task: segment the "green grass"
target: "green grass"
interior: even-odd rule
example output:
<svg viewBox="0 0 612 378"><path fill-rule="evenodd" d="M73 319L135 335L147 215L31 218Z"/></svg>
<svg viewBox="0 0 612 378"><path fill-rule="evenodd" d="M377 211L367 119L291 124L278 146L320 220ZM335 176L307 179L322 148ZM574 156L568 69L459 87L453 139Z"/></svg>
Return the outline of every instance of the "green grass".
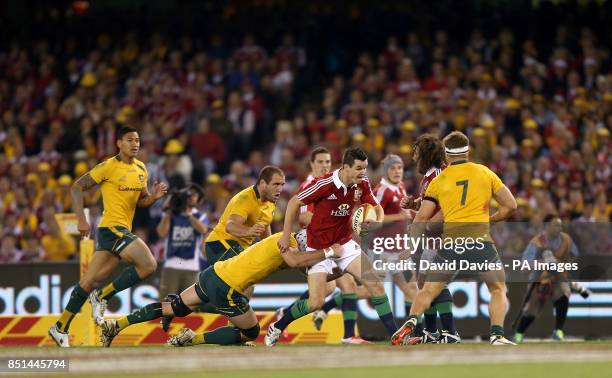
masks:
<svg viewBox="0 0 612 378"><path fill-rule="evenodd" d="M546 364L538 363L536 364L490 364L468 365L420 366L416 365L399 367L336 368L332 369L263 370L253 371L242 371L228 370L216 372L182 373L156 375L152 374L142 375L120 375L125 377L144 378L160 377L167 378L179 377L184 378L200 377L221 378L283 378L287 377L296 378L317 378L322 377L345 378L370 378L418 376L429 377L474 378L514 378L545 377L552 376L556 378L586 378L595 377L600 378L612 375L612 363L580 363ZM101 377L103 376L89 375L89 378ZM120 377L115 374L111 377Z"/></svg>

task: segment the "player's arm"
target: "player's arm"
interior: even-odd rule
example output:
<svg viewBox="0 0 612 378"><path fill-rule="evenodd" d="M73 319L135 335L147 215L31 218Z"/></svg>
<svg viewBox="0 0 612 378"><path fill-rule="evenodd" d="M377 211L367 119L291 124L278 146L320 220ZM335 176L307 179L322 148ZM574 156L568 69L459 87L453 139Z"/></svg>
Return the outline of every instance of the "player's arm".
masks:
<svg viewBox="0 0 612 378"><path fill-rule="evenodd" d="M338 244L334 244L329 248L307 252L300 252L298 249L290 247L287 251L280 254L287 265L293 268L300 268L309 267L327 258L340 257L342 253L342 246Z"/></svg>
<svg viewBox="0 0 612 378"><path fill-rule="evenodd" d="M255 224L251 227L244 225L246 218L241 215L235 214L231 214L228 218L225 229L226 232L238 238L247 237L256 237L260 236L265 233L267 227L262 224Z"/></svg>
<svg viewBox="0 0 612 378"><path fill-rule="evenodd" d="M299 214L298 220L300 224L307 226L309 225L312 219L313 213L307 211Z"/></svg>
<svg viewBox="0 0 612 378"><path fill-rule="evenodd" d="M261 237L263 239L268 237L272 235L272 232L271 225L268 225L265 230Z"/></svg>
<svg viewBox="0 0 612 378"><path fill-rule="evenodd" d="M495 222L502 221L506 219L512 215L517 208L517 204L515 199L513 195L509 189L504 185L494 194L495 200L499 203L499 207L497 211L490 216L490 222Z"/></svg>
<svg viewBox="0 0 612 378"><path fill-rule="evenodd" d="M77 216L78 222L78 229L82 237L89 235L90 228L85 216L84 209L84 204L83 193L98 184L88 172L79 178L71 187L72 206L74 212Z"/></svg>
<svg viewBox="0 0 612 378"><path fill-rule="evenodd" d="M428 221L430 221L434 215L437 205L434 198L429 197L425 197L421 204L419 210L416 214L410 229L411 238L415 239L421 237L421 235L425 234ZM409 251L413 253L415 251Z"/></svg>
<svg viewBox="0 0 612 378"><path fill-rule="evenodd" d="M166 195L168 189L166 184L162 182L155 182L152 187L152 191L150 194L146 186L142 190L138 201L136 206L143 207L147 207L151 205L159 199Z"/></svg>
<svg viewBox="0 0 612 378"><path fill-rule="evenodd" d="M281 237L278 242L281 252L285 252L289 246L289 239L293 230L294 225L296 222L296 218L298 218L298 211L301 206L305 205L297 196L293 196L289 201L287 205L283 229L283 233Z"/></svg>
<svg viewBox="0 0 612 378"><path fill-rule="evenodd" d="M363 235L382 228L383 223L385 218L384 209L374 195L371 189L369 182L365 181L364 193L362 197L362 202L367 203L373 206L375 210L376 216L376 221L364 221L361 227L361 235Z"/></svg>

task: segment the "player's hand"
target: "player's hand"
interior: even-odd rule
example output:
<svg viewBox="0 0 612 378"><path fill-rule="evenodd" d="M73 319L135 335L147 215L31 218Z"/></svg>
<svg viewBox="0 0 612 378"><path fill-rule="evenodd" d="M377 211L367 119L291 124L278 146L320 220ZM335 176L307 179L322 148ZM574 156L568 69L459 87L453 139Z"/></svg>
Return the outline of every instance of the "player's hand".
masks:
<svg viewBox="0 0 612 378"><path fill-rule="evenodd" d="M284 253L289 248L290 242L290 234L283 234L279 240L278 240L277 244L281 252Z"/></svg>
<svg viewBox="0 0 612 378"><path fill-rule="evenodd" d="M421 198L416 198L411 195L410 195L403 197L400 201L400 207L404 209L418 210L420 208L421 202Z"/></svg>
<svg viewBox="0 0 612 378"><path fill-rule="evenodd" d="M343 249L342 245L335 243L337 244L333 244L331 247L334 253L334 257L337 258L341 257L342 255Z"/></svg>
<svg viewBox="0 0 612 378"><path fill-rule="evenodd" d="M247 236L254 237L258 237L263 233L265 232L266 228L264 225L260 224L253 224L255 225L251 226L248 232L249 235Z"/></svg>
<svg viewBox="0 0 612 378"><path fill-rule="evenodd" d="M155 200L157 200L161 198L167 194L168 188L165 182L155 182L152 187L152 191L151 194Z"/></svg>
<svg viewBox="0 0 612 378"><path fill-rule="evenodd" d="M78 230L82 238L89 237L90 233L90 226L86 219L79 219L78 222Z"/></svg>
<svg viewBox="0 0 612 378"><path fill-rule="evenodd" d="M365 220L361 225L361 229L360 236L363 236L380 229L382 228L383 223L381 222L370 220Z"/></svg>

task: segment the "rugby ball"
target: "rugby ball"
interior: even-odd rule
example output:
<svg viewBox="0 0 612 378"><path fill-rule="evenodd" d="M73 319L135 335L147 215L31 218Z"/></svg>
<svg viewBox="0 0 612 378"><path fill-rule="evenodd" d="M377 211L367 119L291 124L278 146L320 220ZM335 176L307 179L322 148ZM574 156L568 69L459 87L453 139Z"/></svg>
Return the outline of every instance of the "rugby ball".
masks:
<svg viewBox="0 0 612 378"><path fill-rule="evenodd" d="M362 204L354 211L351 222L352 222L352 228L358 235L361 231L361 224L367 220L371 220L375 221L377 219L376 214L375 208L369 204L365 203Z"/></svg>

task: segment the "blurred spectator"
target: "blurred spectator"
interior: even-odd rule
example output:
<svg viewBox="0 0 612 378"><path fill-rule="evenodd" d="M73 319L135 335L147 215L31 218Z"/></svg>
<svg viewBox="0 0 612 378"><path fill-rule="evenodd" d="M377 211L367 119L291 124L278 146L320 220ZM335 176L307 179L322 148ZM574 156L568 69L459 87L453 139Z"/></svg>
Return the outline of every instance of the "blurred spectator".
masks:
<svg viewBox="0 0 612 378"><path fill-rule="evenodd" d="M57 261L66 260L73 257L77 249L76 243L73 237L62 232L55 218L55 212L51 209L45 209L43 216L43 222L46 224L47 234L42 237L41 244L44 251L44 260L51 261Z"/></svg>

